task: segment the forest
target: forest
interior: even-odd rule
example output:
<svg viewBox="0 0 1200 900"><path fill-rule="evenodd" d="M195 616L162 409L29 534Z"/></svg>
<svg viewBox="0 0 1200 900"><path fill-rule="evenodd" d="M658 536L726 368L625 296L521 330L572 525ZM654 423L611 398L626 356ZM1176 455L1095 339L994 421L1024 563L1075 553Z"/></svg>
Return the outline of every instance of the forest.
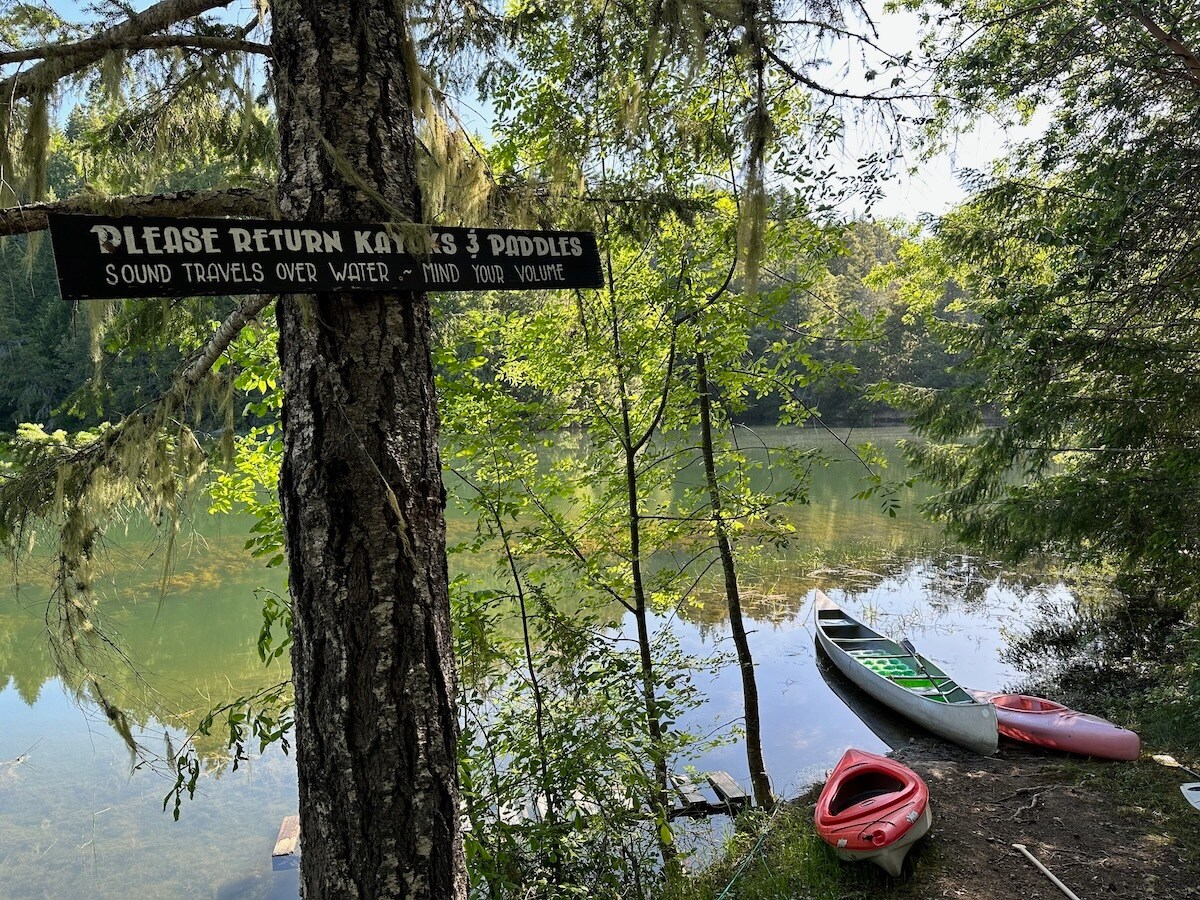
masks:
<svg viewBox="0 0 1200 900"><path fill-rule="evenodd" d="M93 8L4 0L0 21L0 540L13 567L11 610L37 610L38 644L1 636L0 683L32 708L52 675L117 738L133 773L153 772L165 819L187 828L214 782L286 754L303 842L297 878L303 897L920 897L937 888L982 898L1026 896L1041 877L971 881L989 850L980 839L957 860L949 834L976 814L944 799L944 816L899 880L840 863L812 825L818 782L779 749L778 673L763 649L828 587L868 612L895 573L937 569L926 594L953 594L976 615L1003 592L1024 598L1001 627L1004 660L1033 659L1018 687L1079 705L1141 735L1141 758L1119 765L999 752L1022 804L996 833L1028 822L1038 798L1066 782L1097 841L1080 852L1126 865L1108 893L1155 881L1174 897L1200 873L1199 830L1167 765L1200 764L1200 516L1196 515L1199 303L1200 12L1186 3L769 0L464 0L97 3ZM395 224L397 244L441 226L594 233L604 282L600 289L331 292L65 301L59 273L80 262L50 243L50 215ZM153 679L171 654L138 638L127 608L169 609L195 547L227 528L256 587L238 591L254 625L241 635L213 623L222 645L252 647L253 676L238 663L199 700L171 705ZM962 200L936 217L882 218L872 213L894 184L932 167L974 130L999 126L1010 136L985 168L962 175ZM709 758L735 760L750 808L707 833L678 809L679 784ZM813 527L807 508L856 509L851 541ZM854 545L892 521L925 543L879 552ZM700 727L718 683L737 696L733 728ZM969 795L962 756L914 758L961 774L946 794ZM721 632L723 651L698 654L690 627ZM795 725L797 757L827 726L808 720ZM1062 798L1042 801L1047 823L1076 813ZM19 765L0 761L0 801ZM1026 840L1051 855L1061 834ZM140 575L113 574L135 557Z"/></svg>

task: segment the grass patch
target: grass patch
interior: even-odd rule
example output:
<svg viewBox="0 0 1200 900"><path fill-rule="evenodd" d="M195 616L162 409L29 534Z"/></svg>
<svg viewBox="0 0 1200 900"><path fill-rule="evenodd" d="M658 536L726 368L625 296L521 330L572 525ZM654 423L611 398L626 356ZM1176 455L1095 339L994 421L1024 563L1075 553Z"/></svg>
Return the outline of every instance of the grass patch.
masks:
<svg viewBox="0 0 1200 900"><path fill-rule="evenodd" d="M871 863L844 863L837 859L832 849L818 838L813 824L811 802L783 803L771 815L752 810L739 817L734 833L728 838L720 859L701 872L676 877L665 884L655 900L805 900L853 900L857 898L901 898L911 895L907 875L895 881ZM906 873L913 864L925 871L938 866L937 854L928 847L929 841L920 841L906 862Z"/></svg>

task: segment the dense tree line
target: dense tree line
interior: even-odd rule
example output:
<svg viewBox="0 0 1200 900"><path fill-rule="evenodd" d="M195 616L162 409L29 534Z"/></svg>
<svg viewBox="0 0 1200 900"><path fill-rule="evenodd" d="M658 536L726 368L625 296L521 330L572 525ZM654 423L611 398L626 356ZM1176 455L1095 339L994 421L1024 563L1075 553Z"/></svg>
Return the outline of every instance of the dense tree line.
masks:
<svg viewBox="0 0 1200 900"><path fill-rule="evenodd" d="M902 224L862 222L826 228L828 251L813 273L764 272L763 287L785 289L788 301L754 324L750 347L757 353L800 334L813 336L810 358L820 376L794 392L773 390L746 399L737 420L758 425L779 422L786 399L798 400L830 425L893 424L904 420L900 408L865 398L866 387L885 380L941 389L952 385L954 356L926 329L924 320L912 317L894 285L872 286L866 279L875 268L893 263L908 231ZM163 394L183 356L178 342L162 343L150 333L138 333L136 320L97 342L89 322L87 303L75 307L59 300L50 242L18 236L0 246L5 281L0 284L0 432L12 432L23 421L72 430L116 419ZM218 320L232 307L232 299L189 300L198 320L205 316ZM468 296L439 298L439 316L460 313L474 301ZM210 414L205 418L205 431L218 437L226 420ZM257 420L238 417L234 427L243 434Z"/></svg>
<svg viewBox="0 0 1200 900"><path fill-rule="evenodd" d="M1198 600L1196 480L1200 465L1197 347L1200 245L1196 138L1200 112L1200 25L1193 3L1120 4L1097 0L1072 6L968 3L923 4L941 12L939 46L949 46L940 78L949 91L1004 115L1027 118L1039 111L1047 120L1045 133L1016 147L994 173L980 178L968 203L941 219L931 239L909 245L892 274L950 351L961 354L958 385L935 391L916 385L887 395L908 408L927 443L911 447L912 458L945 491L930 505L962 538L1014 556L1047 551L1116 570L1120 587L1134 603L1183 608ZM947 310L969 310L970 318L948 316Z"/></svg>

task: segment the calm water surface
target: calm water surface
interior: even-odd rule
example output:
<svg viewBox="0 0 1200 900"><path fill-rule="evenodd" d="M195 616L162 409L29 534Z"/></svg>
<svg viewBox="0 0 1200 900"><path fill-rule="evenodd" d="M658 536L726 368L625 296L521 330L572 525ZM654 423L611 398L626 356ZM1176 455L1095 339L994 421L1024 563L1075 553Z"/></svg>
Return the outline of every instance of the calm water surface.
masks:
<svg viewBox="0 0 1200 900"><path fill-rule="evenodd" d="M273 872L269 856L281 819L297 809L293 759L274 748L231 771L222 759L219 739L204 748L212 763L177 823L161 808L172 781L152 759L135 770L125 745L94 706L56 675L44 639L47 574L31 563L18 572L18 589L0 594L0 897L296 897L295 871ZM986 688L1004 685L1018 674L999 659L1006 629L1020 629L1025 612L1041 601L1065 602L1068 591L1052 575L1014 571L947 546L938 528L922 521L914 508L920 492L907 491L895 519L882 514L875 503L851 500L861 468L847 462L817 471L809 504L789 511L797 533L787 550L757 553L742 576L759 679L766 759L778 792L790 794L821 779L847 745L880 751L912 734L892 720L870 726L848 709L824 678L814 658L810 597L817 586L884 633L907 636L966 685ZM286 670L264 669L254 648L261 615L255 588L282 589L281 572L265 570L242 553L243 529L229 520L198 524L205 537L192 539L178 555L169 593L159 602L160 546L134 535L111 538L110 624L141 668L137 678L119 670L102 674L101 684L129 713L148 747L162 751L165 731L177 742L212 705L286 678ZM666 621L687 650L702 655L732 652L722 601L717 599ZM727 667L707 685L708 702L688 724L705 732L739 723L742 691L735 669ZM725 768L748 785L743 749L735 741L697 761L700 768ZM780 429L765 433L766 442L837 445L815 432ZM902 432L876 429L853 435L889 447ZM474 525L451 512L450 541L464 538Z"/></svg>

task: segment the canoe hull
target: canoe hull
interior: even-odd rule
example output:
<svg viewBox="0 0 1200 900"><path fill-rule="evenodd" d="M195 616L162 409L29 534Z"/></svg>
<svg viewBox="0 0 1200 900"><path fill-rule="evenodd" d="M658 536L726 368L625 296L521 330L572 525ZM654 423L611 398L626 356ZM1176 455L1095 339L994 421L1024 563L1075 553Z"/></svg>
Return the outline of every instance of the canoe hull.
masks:
<svg viewBox="0 0 1200 900"><path fill-rule="evenodd" d="M847 750L831 774L817 802L814 819L818 835L833 848L839 858L848 861L867 861L879 866L894 877L899 876L906 856L913 845L929 831L932 821L927 787L921 778L909 768L888 758L852 748Z"/></svg>
<svg viewBox="0 0 1200 900"><path fill-rule="evenodd" d="M996 707L999 732L1012 739L1042 747L1100 758L1118 760L1136 760L1140 754L1140 739L1137 734L1099 717L1079 712L1052 701L1028 695L969 690L977 700L990 703Z"/></svg>
<svg viewBox="0 0 1200 900"><path fill-rule="evenodd" d="M979 702L962 693L966 701L953 703L939 702L916 693L877 673L844 649L822 624L823 618L827 623L834 615L857 626L856 632L875 636L864 640L877 640L887 644L891 643L861 623L851 618L818 589L815 610L817 639L825 653L838 670L869 695L930 731L964 748L985 756L993 755L998 749L997 713L992 704ZM936 669L931 662L918 655L915 659L931 670Z"/></svg>

